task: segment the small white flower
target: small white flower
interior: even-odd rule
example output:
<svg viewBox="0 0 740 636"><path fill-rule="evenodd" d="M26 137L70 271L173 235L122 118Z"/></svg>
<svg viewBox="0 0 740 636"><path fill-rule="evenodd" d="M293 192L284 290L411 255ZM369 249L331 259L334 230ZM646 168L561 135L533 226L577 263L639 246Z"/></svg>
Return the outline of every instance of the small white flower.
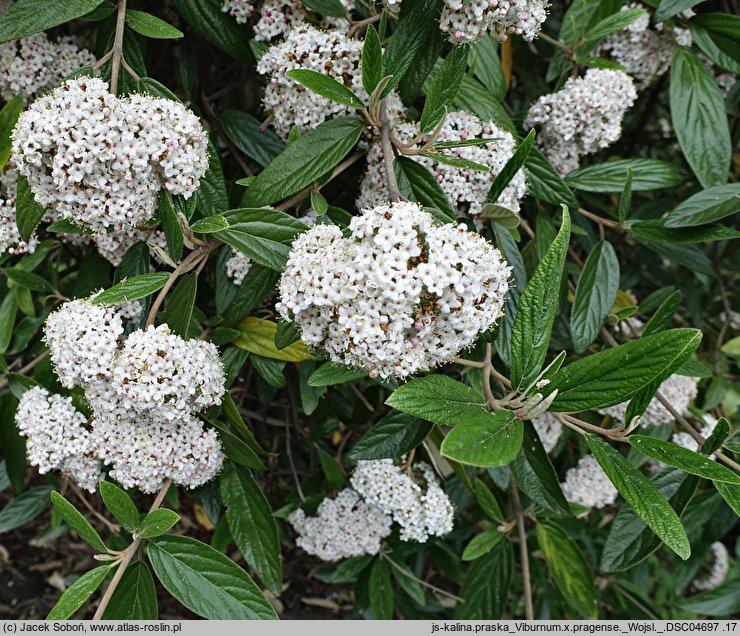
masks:
<svg viewBox="0 0 740 636"><path fill-rule="evenodd" d="M614 503L618 496L618 492L593 455L586 455L580 459L577 466L569 469L566 473L565 480L561 485L565 497L569 501L593 508L602 508Z"/></svg>

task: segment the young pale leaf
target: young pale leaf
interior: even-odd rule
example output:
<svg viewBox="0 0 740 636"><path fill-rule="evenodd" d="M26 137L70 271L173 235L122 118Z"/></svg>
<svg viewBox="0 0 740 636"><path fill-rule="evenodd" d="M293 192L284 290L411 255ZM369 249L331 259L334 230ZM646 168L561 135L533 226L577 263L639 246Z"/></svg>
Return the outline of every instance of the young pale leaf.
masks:
<svg viewBox="0 0 740 636"><path fill-rule="evenodd" d="M532 148L525 162L525 169L529 191L533 197L555 205L567 205L569 209L578 209L578 203L570 187L565 183L560 175L549 162L536 148Z"/></svg>
<svg viewBox="0 0 740 636"><path fill-rule="evenodd" d="M398 457L409 452L421 443L428 435L432 427L431 423L416 418L405 413L391 412L380 420L361 437L353 446L347 456L348 460L372 460Z"/></svg>
<svg viewBox="0 0 740 636"><path fill-rule="evenodd" d="M631 167L627 167L626 176L621 198L620 199L618 211L618 218L620 223L625 223L628 217L631 204L632 194L632 187L633 173Z"/></svg>
<svg viewBox="0 0 740 636"><path fill-rule="evenodd" d="M292 143L259 174L245 195L245 204L251 207L263 206L288 197L330 172L347 154L357 142L365 125L361 118L352 116L331 119L308 131Z"/></svg>
<svg viewBox="0 0 740 636"><path fill-rule="evenodd" d="M165 535L148 542L147 555L158 579L169 593L187 608L202 617L214 620L261 620L278 618L275 611L246 572L225 555L204 543L184 536Z"/></svg>
<svg viewBox="0 0 740 636"><path fill-rule="evenodd" d="M653 382L662 382L691 357L701 341L702 333L694 329L673 329L640 339L588 356L562 368L554 375L549 385L542 390L546 398L554 389L559 391L549 409L555 412L576 412L616 405L629 400L641 389Z"/></svg>
<svg viewBox="0 0 740 636"><path fill-rule="evenodd" d="M11 134L23 109L23 98L19 95L6 103L0 111L0 170L3 170L10 157L11 151Z"/></svg>
<svg viewBox="0 0 740 636"><path fill-rule="evenodd" d="M735 485L740 485L740 476L728 468L708 458L690 450L672 443L644 435L631 435L627 438L631 445L645 454L664 463L689 473L718 482L723 482Z"/></svg>
<svg viewBox="0 0 740 636"><path fill-rule="evenodd" d="M636 514L630 505L622 505L612 525L605 545L603 549L599 568L602 572L609 573L627 570L641 562L658 549L661 542ZM651 478L651 482L681 518L699 483L698 478L676 470L666 470Z"/></svg>
<svg viewBox="0 0 740 636"><path fill-rule="evenodd" d="M488 529L474 536L466 546L461 557L464 561L471 561L479 558L490 552L505 536L503 533L495 529Z"/></svg>
<svg viewBox="0 0 740 636"><path fill-rule="evenodd" d="M153 577L147 565L142 561L137 561L128 566L111 598L102 618L106 620L156 620L158 616L158 604Z"/></svg>
<svg viewBox="0 0 740 636"><path fill-rule="evenodd" d="M50 495L53 506L70 528L74 530L83 540L100 553L106 553L106 547L104 543L97 532L88 522L77 509L60 494L53 490Z"/></svg>
<svg viewBox="0 0 740 636"><path fill-rule="evenodd" d="M226 229L229 227L229 223L223 215L219 214L214 214L214 215L201 219L192 224L191 230L196 233L215 233Z"/></svg>
<svg viewBox="0 0 740 636"><path fill-rule="evenodd" d="M38 486L20 494L9 502L0 512L0 534L13 530L32 520L44 511L49 506L49 496L53 489L49 486Z"/></svg>
<svg viewBox="0 0 740 636"><path fill-rule="evenodd" d="M164 189L160 191L158 210L158 218L161 226L164 231L169 254L175 262L179 261L182 255L184 239L182 230L169 193Z"/></svg>
<svg viewBox="0 0 740 636"><path fill-rule="evenodd" d="M374 26L369 24L366 32L363 46L361 70L363 86L368 95L372 94L382 78L382 51L380 39Z"/></svg>
<svg viewBox="0 0 740 636"><path fill-rule="evenodd" d="M600 21L585 33L584 40L588 42L594 42L600 40L614 32L622 30L640 18L646 12L641 8L632 8L617 12L607 17Z"/></svg>
<svg viewBox="0 0 740 636"><path fill-rule="evenodd" d="M64 620L69 618L73 614L84 604L100 585L106 577L112 566L108 565L104 565L93 569L80 576L74 583L67 588L46 617L47 620Z"/></svg>
<svg viewBox="0 0 740 636"><path fill-rule="evenodd" d="M99 484L99 490L107 509L111 512L116 520L127 530L132 533L139 527L140 516L134 503L126 492L111 482L101 481Z"/></svg>
<svg viewBox="0 0 740 636"><path fill-rule="evenodd" d="M370 607L373 612L375 618L381 620L390 620L393 618L394 594L391 577L390 565L384 559L376 559L371 566L369 582Z"/></svg>
<svg viewBox="0 0 740 636"><path fill-rule="evenodd" d="M83 16L93 10L102 0L66 0L62 2L49 3L48 0L17 0L8 7L2 14L2 20L0 20L0 43L21 38L28 35L48 29Z"/></svg>
<svg viewBox="0 0 740 636"><path fill-rule="evenodd" d="M175 39L183 37L184 34L179 30L158 17L145 12L131 9L127 9L125 16L126 25L136 32L146 37L157 39Z"/></svg>
<svg viewBox="0 0 740 636"><path fill-rule="evenodd" d="M180 516L173 511L165 508L162 508L149 512L142 521L139 531L140 536L145 539L159 536L167 532L180 520Z"/></svg>
<svg viewBox="0 0 740 636"><path fill-rule="evenodd" d="M457 94L466 70L469 47L465 45L457 45L450 52L444 60L435 75L428 92L419 124L421 132L427 132L433 130L443 117Z"/></svg>
<svg viewBox="0 0 740 636"><path fill-rule="evenodd" d="M671 211L665 219L664 226L670 228L678 228L691 227L709 223L740 212L740 182L709 188L691 196Z"/></svg>
<svg viewBox="0 0 740 636"><path fill-rule="evenodd" d="M671 188L683 183L684 177L674 163L655 159L639 159L622 159L588 166L576 170L566 175L565 182L572 187L585 192L619 192L623 191L628 169L633 172L632 191L646 191L664 188Z"/></svg>
<svg viewBox="0 0 740 636"><path fill-rule="evenodd" d="M555 239L537 268L521 295L512 331L512 347L511 380L514 388L522 388L528 386L538 375L544 362L556 313L559 305L560 283L570 236L570 217L566 207L564 207L561 227Z"/></svg>
<svg viewBox="0 0 740 636"><path fill-rule="evenodd" d="M266 208L244 208L224 212L223 217L228 224L228 228L214 233L216 237L241 251L257 263L278 271L283 271L290 251L290 245L297 235L308 228L294 217L283 212Z"/></svg>
<svg viewBox="0 0 740 636"><path fill-rule="evenodd" d="M512 461L521 450L523 438L523 423L511 411L497 411L488 414L486 419L477 418L472 421L461 421L447 434L440 448L442 455L462 463L476 466L489 467L505 465Z"/></svg>
<svg viewBox="0 0 740 636"><path fill-rule="evenodd" d="M265 585L278 595L282 590L282 566L280 556L280 546L277 528L270 505L259 486L250 473L227 462L221 476L221 496L226 508L226 518L233 538L243 556Z"/></svg>
<svg viewBox="0 0 740 636"><path fill-rule="evenodd" d="M513 156L509 159L501 171L495 178L486 198L488 203L496 203L503 192L515 175L522 167L525 163L532 149L535 137L535 131L533 128L519 145Z"/></svg>
<svg viewBox="0 0 740 636"><path fill-rule="evenodd" d="M485 409L483 397L475 390L446 376L438 375L429 375L421 378L414 379L399 388L386 400L386 404L396 409L435 423L453 426L465 421L479 422L487 420L493 415Z"/></svg>
<svg viewBox="0 0 740 636"><path fill-rule="evenodd" d="M367 377L367 371L360 369L337 364L330 362L326 362L313 372L308 380L308 385L312 387L317 387L330 386Z"/></svg>
<svg viewBox="0 0 740 636"><path fill-rule="evenodd" d="M594 434L586 433L585 438L588 445L599 464L622 496L632 507L635 512L660 539L684 561L691 555L691 548L685 531L675 511L650 481L623 456L602 439Z"/></svg>
<svg viewBox="0 0 740 636"><path fill-rule="evenodd" d="M241 333L235 341L236 346L251 353L267 358L289 362L299 362L305 360L314 359L307 347L300 340L282 349L277 349L275 345L275 339L277 324L271 321L254 317L247 317L236 325Z"/></svg>
<svg viewBox="0 0 740 636"><path fill-rule="evenodd" d="M647 336L664 330L669 326L680 303L681 297L681 292L677 290L665 299L661 304L645 326L642 332L641 337Z"/></svg>
<svg viewBox="0 0 740 636"><path fill-rule="evenodd" d="M458 603L454 609L454 618L465 620L497 620L502 617L507 601L513 573L513 554L511 545L508 540L502 540L492 550L480 558L475 560L468 571L459 592L460 596L465 599L463 603Z"/></svg>
<svg viewBox="0 0 740 636"><path fill-rule="evenodd" d="M732 146L723 95L713 76L695 52L685 47L677 47L674 52L670 75L670 107L673 127L684 155L699 181L706 188L726 184L731 160Z"/></svg>
<svg viewBox="0 0 740 636"><path fill-rule="evenodd" d="M592 572L581 550L562 528L552 523L544 521L538 521L536 528L538 543L544 555L548 569L557 586L568 604L584 619L595 620L598 616L596 593Z"/></svg>
<svg viewBox="0 0 740 636"><path fill-rule="evenodd" d="M336 80L326 75L307 69L295 69L287 72L287 76L303 85L312 91L332 101L351 107L360 109L364 107L363 102L348 88Z"/></svg>
<svg viewBox="0 0 740 636"><path fill-rule="evenodd" d="M165 284L169 277L169 274L165 272L158 272L131 277L121 282L94 297L93 302L97 304L108 303L112 304L135 300L146 297L160 290Z"/></svg>
<svg viewBox="0 0 740 636"><path fill-rule="evenodd" d="M19 175L17 180L16 201L15 205L17 226L22 239L27 242L35 230L45 211L36 201L25 176Z"/></svg>
<svg viewBox="0 0 740 636"><path fill-rule="evenodd" d="M589 254L578 282L571 314L571 337L575 353L583 353L596 338L614 302L619 286L620 269L618 260L611 243L603 241L596 244Z"/></svg>

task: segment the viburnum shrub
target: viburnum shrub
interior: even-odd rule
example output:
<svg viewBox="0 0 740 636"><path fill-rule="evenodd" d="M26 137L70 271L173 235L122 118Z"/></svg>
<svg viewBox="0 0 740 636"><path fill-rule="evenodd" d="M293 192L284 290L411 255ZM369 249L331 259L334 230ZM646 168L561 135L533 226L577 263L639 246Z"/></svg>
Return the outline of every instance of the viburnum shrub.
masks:
<svg viewBox="0 0 740 636"><path fill-rule="evenodd" d="M167 616L243 619L290 617L424 619L724 617L740 612L737 518L740 507L739 437L740 315L734 307L740 270L733 217L740 209L740 185L730 178L738 132L740 21L725 2L480 0L168 0L17 0L0 2L0 482L0 536L5 608L18 607L18 617L156 619L161 601ZM41 549L55 571L30 594L41 598L31 610L11 585L18 562ZM53 561L80 540L89 544L88 557Z"/></svg>

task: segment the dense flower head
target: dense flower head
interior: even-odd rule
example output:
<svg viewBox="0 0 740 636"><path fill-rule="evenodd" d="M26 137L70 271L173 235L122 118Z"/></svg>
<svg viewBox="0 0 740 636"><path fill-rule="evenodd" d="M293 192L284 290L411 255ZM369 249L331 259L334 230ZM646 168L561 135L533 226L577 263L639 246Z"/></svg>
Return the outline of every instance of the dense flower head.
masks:
<svg viewBox="0 0 740 636"><path fill-rule="evenodd" d="M391 458L381 460L359 461L350 479L350 483L366 502L376 507L389 516L401 526L400 537L405 541L426 542L430 536L444 536L453 529L453 507L447 495L440 485L431 466L423 462L417 462L409 473L403 466L397 465Z"/></svg>
<svg viewBox="0 0 740 636"><path fill-rule="evenodd" d="M147 414L166 421L171 421L220 403L224 390L224 371L217 349L212 343L200 340L185 340L170 331L167 324L135 331L129 335L115 359L112 372L112 386L123 405L140 414Z"/></svg>
<svg viewBox="0 0 740 636"><path fill-rule="evenodd" d="M302 131L313 128L329 118L350 113L354 109L317 95L286 75L288 71L301 68L325 74L345 85L361 99L368 97L362 85L360 69L363 42L351 39L336 31L325 32L307 24L301 24L290 32L284 41L269 48L260 59L256 70L269 78L263 100L265 108L272 112L275 131L285 140L294 124Z"/></svg>
<svg viewBox="0 0 740 636"><path fill-rule="evenodd" d="M51 93L37 100L20 118L13 132L13 158L20 173L26 177L37 202L44 207L52 207L60 217L102 233L109 227L136 226L152 218L156 212L158 192L162 187L188 198L194 194L207 167L207 138L198 118L177 101L143 95L135 95L119 98L111 94L106 83L99 79L84 77L67 81Z"/></svg>
<svg viewBox="0 0 740 636"><path fill-rule="evenodd" d="M692 582L692 587L698 591L712 590L718 588L724 581L729 570L729 552L722 542L717 541L711 544L708 554L701 568L699 573Z"/></svg>
<svg viewBox="0 0 740 636"><path fill-rule="evenodd" d="M254 10L254 5L247 0L226 0L222 6L222 12L227 13L233 17L237 23L242 24L246 23L248 21Z"/></svg>
<svg viewBox="0 0 740 636"><path fill-rule="evenodd" d="M135 244L142 241L165 250L167 246L164 231L157 229L142 229L135 227L125 226L118 229L114 229L106 233L98 234L91 237L100 255L116 267L120 264L126 252Z"/></svg>
<svg viewBox="0 0 740 636"><path fill-rule="evenodd" d="M332 225L319 225L301 235L294 241L285 271L280 282L280 300L277 307L284 319L297 322L305 343L325 350L333 361L364 368L374 375L403 377L448 361L462 349L472 344L479 333L490 328L502 314L510 270L498 251L479 235L467 231L464 226L435 226L430 215L413 202L394 202L366 210L350 222L350 235L345 239L340 229Z"/></svg>
<svg viewBox="0 0 740 636"><path fill-rule="evenodd" d="M475 162L487 167L489 171L483 171L457 167L442 163L430 157L420 155L415 157L416 161L429 168L447 197L457 209L459 214L477 215L481 213L489 190L495 178L515 152L515 141L510 133L499 128L492 122L483 122L479 118L464 111L455 111L447 114L437 138L437 142L458 142L476 139L495 139L487 144L465 146L443 150L445 154ZM356 205L360 208L376 206L386 200L386 184L382 150L379 143L371 147L368 153L368 169L362 183ZM501 194L496 203L518 214L520 209L520 202L526 191L524 171L519 170ZM397 126L395 132L401 141L407 143L418 136L419 130L416 124L404 123Z"/></svg>
<svg viewBox="0 0 740 636"><path fill-rule="evenodd" d="M319 505L315 516L309 518L301 508L294 511L286 518L298 535L296 544L308 553L327 561L333 561L367 554L374 555L380 551L382 540L391 533L392 518L376 507L365 503L356 491L346 487L333 498L326 497Z"/></svg>
<svg viewBox="0 0 740 636"><path fill-rule="evenodd" d="M251 268L252 264L252 260L242 252L235 248L231 248L231 255L226 262L226 272L228 277L232 280L235 285L241 285L244 279Z"/></svg>
<svg viewBox="0 0 740 636"><path fill-rule="evenodd" d="M510 34L521 35L525 41L531 42L538 33L547 16L546 9L549 3L545 0L445 0L440 21L440 29L447 34L450 41L456 43L471 43L483 37L489 32L496 35L499 41L504 42Z"/></svg>
<svg viewBox="0 0 740 636"><path fill-rule="evenodd" d="M72 37L61 37L57 42L51 41L45 33L41 32L12 41L0 44L0 95L6 102L19 94L30 98L51 89L71 73L79 68L93 65L96 57L87 50L81 47L78 40Z"/></svg>
<svg viewBox="0 0 740 636"><path fill-rule="evenodd" d="M674 410L683 415L687 413L688 405L696 398L698 378L678 375L672 375L662 383L658 391L671 405ZM660 402L656 396L651 401L640 419L640 426L657 426L673 420L673 416L664 405ZM628 402L610 407L599 409L602 414L610 416L620 421L625 418Z"/></svg>
<svg viewBox="0 0 740 636"><path fill-rule="evenodd" d="M305 5L299 0L268 0L262 3L258 11L259 17L254 26L254 34L255 40L268 42L286 36L294 29L298 27L306 21L308 17ZM345 18L328 16L323 16L318 24L320 28L327 30L345 30L349 23ZM340 0L345 9L349 10L353 4L351 0Z"/></svg>
<svg viewBox="0 0 740 636"><path fill-rule="evenodd" d="M602 69L588 69L584 77L569 78L560 91L540 97L530 108L524 123L526 128L538 128L537 143L550 161L562 175L578 168L580 157L596 152L621 138L623 114L632 106L636 98L636 92L631 78L622 71Z"/></svg>
<svg viewBox="0 0 740 636"><path fill-rule="evenodd" d="M21 398L15 418L20 434L26 438L26 450L29 463L37 467L41 475L55 469L74 481L81 487L91 492L95 491L97 483L101 477L99 462L94 452L90 434L86 426L86 417L74 408L71 398L58 395L50 395L43 387L35 386L25 392Z"/></svg>
<svg viewBox="0 0 740 636"><path fill-rule="evenodd" d="M612 504L617 500L618 492L593 455L586 455L580 459L576 467L571 468L566 472L565 481L561 484L563 493L568 501L594 508L602 508Z"/></svg>
<svg viewBox="0 0 740 636"><path fill-rule="evenodd" d="M556 445L562 432L562 424L553 413L546 412L541 415L536 417L532 420L532 424L536 430L546 452L551 452Z"/></svg>

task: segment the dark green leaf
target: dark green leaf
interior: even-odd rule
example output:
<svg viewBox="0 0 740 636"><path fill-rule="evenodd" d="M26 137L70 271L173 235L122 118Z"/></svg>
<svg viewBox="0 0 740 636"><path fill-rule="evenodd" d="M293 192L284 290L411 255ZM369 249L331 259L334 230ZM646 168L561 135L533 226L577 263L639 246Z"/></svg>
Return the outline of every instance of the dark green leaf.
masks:
<svg viewBox="0 0 740 636"><path fill-rule="evenodd" d="M187 274L182 276L167 298L165 310L161 315L162 322L167 324L172 332L186 339L188 338L189 328L193 311L197 288L197 276L194 274Z"/></svg>
<svg viewBox="0 0 740 636"><path fill-rule="evenodd" d="M372 94L382 78L382 52L381 43L377 31L373 25L369 23L365 36L363 45L361 69L363 86L368 95Z"/></svg>
<svg viewBox="0 0 740 636"><path fill-rule="evenodd" d="M198 206L203 212L207 216L224 213L230 206L222 169L217 148L209 137L207 153L209 162L206 174L200 179L200 186L197 192L197 196Z"/></svg>
<svg viewBox="0 0 740 636"><path fill-rule="evenodd" d="M113 483L102 480L99 484L100 493L107 508L113 515L116 520L127 530L132 533L138 528L140 517L136 507L127 493Z"/></svg>
<svg viewBox="0 0 740 636"><path fill-rule="evenodd" d="M0 43L21 38L28 35L48 29L83 16L93 10L103 0L65 0L61 2L50 3L46 0L17 0L5 10L0 21Z"/></svg>
<svg viewBox="0 0 740 636"><path fill-rule="evenodd" d="M92 301L97 304L106 303L117 303L134 300L146 297L160 290L165 284L170 275L165 272L157 272L155 273L145 274L127 279L100 293Z"/></svg>
<svg viewBox="0 0 740 636"><path fill-rule="evenodd" d="M525 163L525 171L527 175L528 188L530 193L533 197L555 205L565 204L571 209L578 209L578 203L573 193L555 169L543 155L536 149L532 147Z"/></svg>
<svg viewBox="0 0 740 636"><path fill-rule="evenodd" d="M679 600L678 607L683 610L710 617L732 617L740 611L740 578L735 577L729 580L714 590L703 592L684 600Z"/></svg>
<svg viewBox="0 0 740 636"><path fill-rule="evenodd" d="M169 193L163 189L160 193L159 197L158 218L161 226L164 231L167 244L167 248L170 255L175 262L179 261L182 255L183 249L183 233Z"/></svg>
<svg viewBox="0 0 740 636"><path fill-rule="evenodd" d="M111 598L102 618L106 620L156 620L158 616L158 606L155 586L152 575L147 565L141 561L137 561L128 566Z"/></svg>
<svg viewBox="0 0 740 636"><path fill-rule="evenodd" d="M495 529L488 529L474 536L466 546L461 557L464 560L469 561L477 559L490 552L505 536L503 533Z"/></svg>
<svg viewBox="0 0 740 636"><path fill-rule="evenodd" d="M173 511L165 508L159 508L148 513L141 522L139 533L141 537L147 539L162 535L167 532L180 520L180 516Z"/></svg>
<svg viewBox="0 0 740 636"><path fill-rule="evenodd" d="M391 577L390 566L385 560L377 559L373 563L370 572L369 582L370 602L370 606L375 617L380 620L390 620L393 618L394 596Z"/></svg>
<svg viewBox="0 0 740 636"><path fill-rule="evenodd" d="M175 39L183 37L183 33L171 25L157 17L148 13L127 8L125 18L126 25L136 32L147 37L157 39Z"/></svg>
<svg viewBox="0 0 740 636"><path fill-rule="evenodd" d="M284 144L270 128L263 128L262 123L257 119L248 113L236 110L228 109L220 114L219 120L224 132L239 150L263 167L268 165L284 148Z"/></svg>
<svg viewBox="0 0 740 636"><path fill-rule="evenodd" d="M79 511L58 492L52 491L50 495L52 504L56 510L69 527L75 531L79 536L83 540L100 553L106 553L106 547L96 530L92 527Z"/></svg>
<svg viewBox="0 0 740 636"><path fill-rule="evenodd" d="M505 609L513 573L513 557L511 545L507 539L498 543L489 553L474 561L470 568L460 589L459 595L464 599L464 603L458 603L454 609L454 615L456 619L469 620L497 620L502 617Z"/></svg>
<svg viewBox="0 0 740 636"><path fill-rule="evenodd" d="M447 434L440 448L441 454L464 464L485 467L505 465L514 459L521 450L523 438L523 423L511 411L502 411L491 412L489 417L483 420L479 418L469 422L463 419Z"/></svg>
<svg viewBox="0 0 740 636"><path fill-rule="evenodd" d="M400 182L402 174L407 181L411 191L409 195L424 206L438 209L448 218L450 222L454 222L457 217L446 195L428 168L408 157L398 156L394 163L394 170Z"/></svg>
<svg viewBox="0 0 740 636"><path fill-rule="evenodd" d="M434 76L433 80L427 94L419 125L421 132L431 131L445 115L458 91L466 70L469 46L464 45L457 45L449 53Z"/></svg>
<svg viewBox="0 0 740 636"><path fill-rule="evenodd" d="M710 435L706 439L702 445L701 452L705 454L710 454L720 449L731 433L731 428L727 419L723 417L720 417Z"/></svg>
<svg viewBox="0 0 740 636"><path fill-rule="evenodd" d="M432 427L431 423L416 418L405 413L391 412L380 420L361 437L353 446L347 456L351 461L364 460L372 460L399 457L409 452L417 446L425 439Z"/></svg>
<svg viewBox="0 0 740 636"><path fill-rule="evenodd" d="M535 136L535 132L533 128L519 145L513 156L509 159L501 171L496 177L487 195L487 203L496 203L503 192L510 182L525 163L532 149Z"/></svg>
<svg viewBox="0 0 740 636"><path fill-rule="evenodd" d="M587 41L595 41L600 40L614 32L622 30L640 18L646 12L641 8L630 8L615 13L605 18L592 27L588 29L583 39Z"/></svg>
<svg viewBox="0 0 740 636"><path fill-rule="evenodd" d="M53 489L49 486L38 486L20 494L9 502L0 512L0 534L1 534L22 526L36 517L44 511L49 505L49 496Z"/></svg>
<svg viewBox="0 0 740 636"><path fill-rule="evenodd" d="M660 0L657 5L653 18L656 23L661 22L701 2L701 0Z"/></svg>
<svg viewBox="0 0 740 636"><path fill-rule="evenodd" d="M675 291L663 301L656 311L645 326L641 335L643 337L665 330L671 323L681 300L681 291Z"/></svg>
<svg viewBox="0 0 740 636"><path fill-rule="evenodd" d="M231 55L242 60L252 60L253 56L249 44L251 33L251 29L244 25L237 24L233 17L222 11L223 3L219 0L173 0L173 5L182 18L186 21L193 30L217 46Z"/></svg>
<svg viewBox="0 0 740 636"><path fill-rule="evenodd" d="M300 339L300 330L296 323L280 320L278 323L275 335L275 345L278 350L286 348Z"/></svg>
<svg viewBox="0 0 740 636"><path fill-rule="evenodd" d="M350 107L359 109L364 107L363 103L350 89L331 77L308 69L294 69L285 73L288 77L303 85L312 91L330 100Z"/></svg>
<svg viewBox="0 0 740 636"><path fill-rule="evenodd" d="M632 183L633 177L632 168L628 167L626 171L626 176L621 198L620 199L618 211L618 218L620 223L624 223L628 217L630 209L632 196Z"/></svg>
<svg viewBox="0 0 740 636"><path fill-rule="evenodd" d="M669 228L679 228L696 226L715 221L734 214L740 211L740 183L734 183L710 188L693 195L673 209L665 219L665 226Z"/></svg>
<svg viewBox="0 0 740 636"><path fill-rule="evenodd" d="M330 386L367 377L367 371L360 369L337 364L330 362L326 362L319 367L308 379L308 385L313 387Z"/></svg>
<svg viewBox="0 0 740 636"><path fill-rule="evenodd" d="M326 16L345 18L347 14L347 11L339 0L308 0L302 3L310 9Z"/></svg>
<svg viewBox="0 0 740 636"><path fill-rule="evenodd" d="M78 610L89 598L101 584L111 569L111 565L104 565L93 569L80 576L72 585L66 589L56 604L49 613L46 618L48 620L64 620L68 618Z"/></svg>
<svg viewBox="0 0 740 636"><path fill-rule="evenodd" d="M476 479L474 486L474 491L477 503L481 509L487 516L496 521L503 521L504 518L498 502L493 494L487 486L480 479Z"/></svg>
<svg viewBox="0 0 740 636"><path fill-rule="evenodd" d="M0 111L0 171L2 171L10 158L12 142L11 141L11 135L17 121L23 109L23 98L19 95L6 103Z"/></svg>
<svg viewBox="0 0 740 636"><path fill-rule="evenodd" d="M1 270L5 276L16 285L34 291L40 291L53 292L54 288L52 284L37 274L19 269L11 268L6 268Z"/></svg>
<svg viewBox="0 0 740 636"><path fill-rule="evenodd" d="M587 192L619 192L623 191L628 169L631 169L633 175L632 184L632 191L645 191L663 188L671 188L683 183L684 178L680 171L673 163L655 159L623 159L592 165L578 169L566 175L565 182L572 187Z"/></svg>
<svg viewBox="0 0 740 636"><path fill-rule="evenodd" d="M16 222L22 239L27 242L35 230L45 211L35 200L34 196L30 189L27 179L20 174L17 181L16 200L15 206L16 210Z"/></svg>
<svg viewBox="0 0 740 636"><path fill-rule="evenodd" d="M222 424L218 423L213 423L214 427L219 433L219 437L225 453L230 460L240 465L251 469L260 470L264 470L265 466L259 458L255 450Z"/></svg>

